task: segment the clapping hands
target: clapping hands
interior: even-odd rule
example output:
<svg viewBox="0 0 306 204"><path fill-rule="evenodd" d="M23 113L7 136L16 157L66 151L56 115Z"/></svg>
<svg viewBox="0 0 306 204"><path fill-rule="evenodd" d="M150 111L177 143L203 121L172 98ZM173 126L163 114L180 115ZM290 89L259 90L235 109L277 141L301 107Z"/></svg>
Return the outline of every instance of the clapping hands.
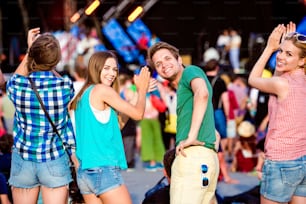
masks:
<svg viewBox="0 0 306 204"><path fill-rule="evenodd" d="M271 48L274 52L275 51L279 48L281 42L283 42L285 38L288 34L296 31L296 27L295 23L291 22L285 26L284 24L280 24L276 27L274 29L270 35L267 43L267 47Z"/></svg>

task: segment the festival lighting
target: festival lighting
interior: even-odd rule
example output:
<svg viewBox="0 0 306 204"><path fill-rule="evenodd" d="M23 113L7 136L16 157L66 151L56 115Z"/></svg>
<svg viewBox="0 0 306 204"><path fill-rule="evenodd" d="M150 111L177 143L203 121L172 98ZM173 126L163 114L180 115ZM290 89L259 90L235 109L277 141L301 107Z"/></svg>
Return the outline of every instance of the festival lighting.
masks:
<svg viewBox="0 0 306 204"><path fill-rule="evenodd" d="M143 7L142 6L138 6L128 17L128 21L131 22L132 22L140 16L140 15L143 11Z"/></svg>
<svg viewBox="0 0 306 204"><path fill-rule="evenodd" d="M84 11L85 10L81 9L73 15L70 19L71 23L73 23L77 22L80 18Z"/></svg>
<svg viewBox="0 0 306 204"><path fill-rule="evenodd" d="M94 1L86 8L85 13L87 15L91 15L100 4L100 0L96 0Z"/></svg>

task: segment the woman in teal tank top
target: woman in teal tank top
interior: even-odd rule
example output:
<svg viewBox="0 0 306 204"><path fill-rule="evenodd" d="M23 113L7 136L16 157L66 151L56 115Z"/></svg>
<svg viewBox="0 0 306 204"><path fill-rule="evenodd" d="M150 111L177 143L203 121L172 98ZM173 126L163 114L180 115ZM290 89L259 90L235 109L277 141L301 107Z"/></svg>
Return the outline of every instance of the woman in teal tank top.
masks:
<svg viewBox="0 0 306 204"><path fill-rule="evenodd" d="M79 187L86 203L120 203L131 204L132 202L126 186L119 171L127 168L127 164L124 151L117 111L130 117L135 120L141 120L144 114L146 93L149 87L150 73L147 67L142 68L139 75L134 77L134 81L137 88L134 98L130 103L121 98L119 94L119 90L118 73L119 75L118 61L114 53L108 51L94 53L89 61L88 68L88 76L84 85L71 104L71 110L75 112L75 126L77 146L76 153L79 163L77 166L77 178Z"/></svg>

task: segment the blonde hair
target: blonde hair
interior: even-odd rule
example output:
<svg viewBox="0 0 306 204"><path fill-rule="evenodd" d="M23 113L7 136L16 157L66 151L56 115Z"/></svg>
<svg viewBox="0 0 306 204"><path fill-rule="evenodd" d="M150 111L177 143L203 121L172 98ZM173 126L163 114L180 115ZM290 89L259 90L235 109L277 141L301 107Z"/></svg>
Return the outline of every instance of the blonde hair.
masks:
<svg viewBox="0 0 306 204"><path fill-rule="evenodd" d="M300 68L303 68L306 75L306 42L301 42L297 39L297 35L301 35L303 34L295 33L292 35L287 35L285 38L285 40L291 41L295 47L296 47L300 50L299 55L300 58L303 59L304 59L304 65Z"/></svg>
<svg viewBox="0 0 306 204"><path fill-rule="evenodd" d="M118 61L116 56L114 52L110 51L104 51L100 52L97 52L92 55L89 60L88 67L88 72L87 77L85 83L79 92L73 100L72 100L70 108L71 109L75 110L76 108L77 103L80 99L83 93L90 85L97 84L101 83L100 75L107 59L112 58ZM118 70L117 76L115 80L112 85L112 88L114 88L118 94L119 92L119 72Z"/></svg>

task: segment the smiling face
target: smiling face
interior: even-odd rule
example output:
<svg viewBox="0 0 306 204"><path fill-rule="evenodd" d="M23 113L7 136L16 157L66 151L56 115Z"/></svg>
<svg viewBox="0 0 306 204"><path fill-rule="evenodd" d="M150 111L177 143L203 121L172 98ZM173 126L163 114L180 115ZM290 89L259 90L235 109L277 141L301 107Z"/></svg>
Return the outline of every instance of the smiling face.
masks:
<svg viewBox="0 0 306 204"><path fill-rule="evenodd" d="M101 83L108 86L112 86L112 85L118 76L118 68L117 64L116 59L112 58L107 58L103 67L101 71L100 76Z"/></svg>
<svg viewBox="0 0 306 204"><path fill-rule="evenodd" d="M182 65L182 61L181 57L178 57L178 59L175 58L171 52L167 49L163 48L155 52L152 57L152 61L155 68L158 73L161 77L170 81L174 81L177 79L178 73L180 73L182 70L183 69Z"/></svg>
<svg viewBox="0 0 306 204"><path fill-rule="evenodd" d="M289 72L294 70L303 66L304 62L304 61L301 57L300 59L300 54L301 50L292 43L293 42L289 40L285 40L280 46L279 50L276 56L276 70L282 72Z"/></svg>

